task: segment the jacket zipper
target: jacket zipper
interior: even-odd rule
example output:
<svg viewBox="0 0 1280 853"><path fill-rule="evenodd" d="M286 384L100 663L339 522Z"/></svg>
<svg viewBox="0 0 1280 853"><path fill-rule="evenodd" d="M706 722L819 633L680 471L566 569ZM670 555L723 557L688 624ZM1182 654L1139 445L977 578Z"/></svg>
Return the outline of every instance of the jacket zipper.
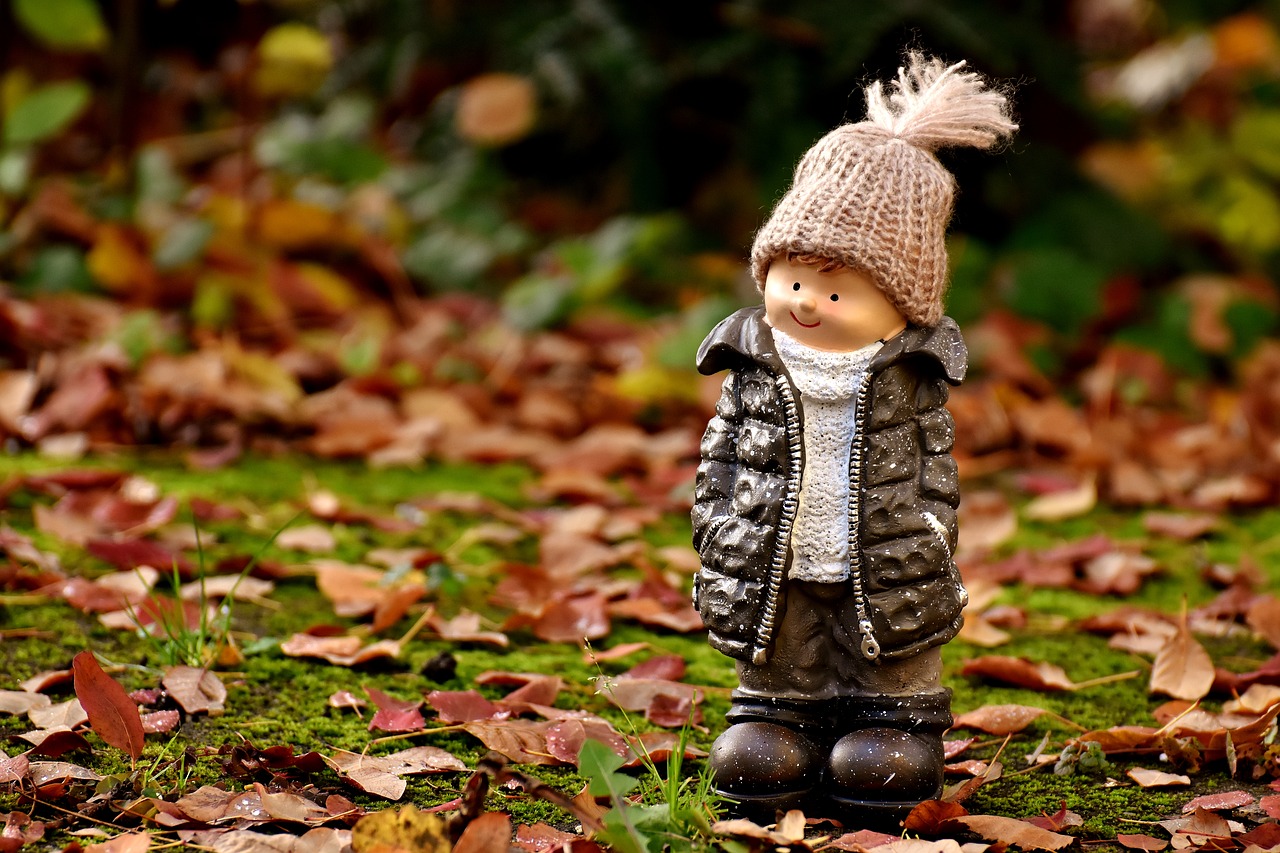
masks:
<svg viewBox="0 0 1280 853"><path fill-rule="evenodd" d="M850 453L849 547L850 576L859 632L862 637L860 649L864 657L874 662L880 654L881 648L875 637L863 584L861 550L859 546L861 513L861 485L863 457L863 428L867 420L866 406L869 395L871 372L867 369L861 376L857 395L855 424Z"/></svg>
<svg viewBox="0 0 1280 853"><path fill-rule="evenodd" d="M756 644L752 651L752 663L759 666L768 661L768 650L776 626L777 606L790 545L791 531L798 507L798 495L802 470L803 454L802 438L794 395L786 376L776 375L775 380L783 406L788 445L790 469L779 522L776 541L765 593L765 604Z"/></svg>

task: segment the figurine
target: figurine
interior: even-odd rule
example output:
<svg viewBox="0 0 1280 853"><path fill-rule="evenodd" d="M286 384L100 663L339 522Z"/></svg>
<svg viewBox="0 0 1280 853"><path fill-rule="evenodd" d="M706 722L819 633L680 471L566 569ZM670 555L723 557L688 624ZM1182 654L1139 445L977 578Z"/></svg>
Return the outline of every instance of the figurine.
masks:
<svg viewBox="0 0 1280 853"><path fill-rule="evenodd" d="M867 88L867 120L841 126L820 139L799 162L792 185L755 238L750 262L764 305L742 309L718 324L698 350L698 369L706 375L729 371L703 439L692 515L694 544L702 557L693 595L714 647L737 660L738 680L725 732L715 742L709 759L717 790L750 815L803 805L872 820L894 817L942 791L942 733L951 725L950 690L941 686L941 645L958 633L967 596L954 562L958 492L953 420L943 404L967 371L967 352L956 323L941 312L948 268L944 232L953 207L954 179L932 153L951 144L987 148L1014 130L1005 96L985 87L979 75L911 53L887 97L878 82Z"/></svg>

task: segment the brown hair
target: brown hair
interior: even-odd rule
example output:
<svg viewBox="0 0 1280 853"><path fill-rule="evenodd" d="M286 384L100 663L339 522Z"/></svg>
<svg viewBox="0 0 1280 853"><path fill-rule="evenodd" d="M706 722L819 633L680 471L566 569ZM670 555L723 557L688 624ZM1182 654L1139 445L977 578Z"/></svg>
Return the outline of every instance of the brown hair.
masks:
<svg viewBox="0 0 1280 853"><path fill-rule="evenodd" d="M787 251L786 256L788 262L816 268L819 273L826 273L839 272L848 268L847 264L839 260L812 253L805 253L794 251Z"/></svg>

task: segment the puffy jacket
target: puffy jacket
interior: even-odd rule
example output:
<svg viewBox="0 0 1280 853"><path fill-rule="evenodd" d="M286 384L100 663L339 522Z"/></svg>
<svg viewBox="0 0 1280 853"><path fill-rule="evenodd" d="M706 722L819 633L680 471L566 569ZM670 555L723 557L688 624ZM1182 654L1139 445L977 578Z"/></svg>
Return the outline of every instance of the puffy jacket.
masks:
<svg viewBox="0 0 1280 853"><path fill-rule="evenodd" d="M871 662L906 658L951 639L959 630L967 597L952 558L956 539L957 471L951 456L955 426L945 406L949 384L960 384L967 369L967 352L956 323L946 316L937 327L910 327L881 347L873 359L857 394L857 416L850 456L850 602L864 657ZM770 653L784 600L790 560L790 536L804 464L803 413L800 398L778 354L761 305L736 312L713 329L698 351L698 369L707 376L728 369L718 404L703 438L692 513L694 545L702 557L693 596L714 647L732 657L762 665Z"/></svg>

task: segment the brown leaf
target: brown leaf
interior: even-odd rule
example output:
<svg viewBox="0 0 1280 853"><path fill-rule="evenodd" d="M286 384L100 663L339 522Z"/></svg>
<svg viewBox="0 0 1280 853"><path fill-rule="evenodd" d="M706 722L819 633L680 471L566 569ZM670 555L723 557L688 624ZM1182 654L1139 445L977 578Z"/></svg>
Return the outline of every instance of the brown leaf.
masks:
<svg viewBox="0 0 1280 853"><path fill-rule="evenodd" d="M1127 771L1127 775L1142 788L1177 786L1185 786L1190 784L1190 779L1187 775L1174 774L1143 768L1132 768Z"/></svg>
<svg viewBox="0 0 1280 853"><path fill-rule="evenodd" d="M51 703L49 697L43 694L24 691L0 690L0 713L19 715L26 715L31 709L49 707Z"/></svg>
<svg viewBox="0 0 1280 853"><path fill-rule="evenodd" d="M608 635L611 628L608 612L608 602L604 595L597 593L559 598L552 601L542 612L533 624L533 632L538 638L548 642L562 642L580 645L586 640L598 640Z"/></svg>
<svg viewBox="0 0 1280 853"><path fill-rule="evenodd" d="M888 834L871 830L864 829L854 832L846 833L832 840L828 848L856 853L864 853L868 850L899 841L900 836Z"/></svg>
<svg viewBox="0 0 1280 853"><path fill-rule="evenodd" d="M398 800L403 794L407 786L401 776L465 771L467 766L447 751L432 746L422 746L408 749L385 756L372 756L342 751L329 758L324 759L333 769L361 790L392 800Z"/></svg>
<svg viewBox="0 0 1280 853"><path fill-rule="evenodd" d="M1011 734L1021 731L1044 713L1045 709L1021 705L1008 704L1004 705L984 706L961 715L954 720L953 728L970 728L1000 736Z"/></svg>
<svg viewBox="0 0 1280 853"><path fill-rule="evenodd" d="M300 551L312 554L332 554L336 548L336 540L331 530L328 526L317 524L310 524L291 528L281 531L276 538L275 544L281 548Z"/></svg>
<svg viewBox="0 0 1280 853"><path fill-rule="evenodd" d="M547 853L564 850L566 845L582 840L580 836L559 830L545 823L539 822L529 826L523 825L516 827L514 846L530 853Z"/></svg>
<svg viewBox="0 0 1280 853"><path fill-rule="evenodd" d="M654 656L624 672L619 678L659 679L669 681L678 681L683 678L686 672L686 662L682 656L674 654Z"/></svg>
<svg viewBox="0 0 1280 853"><path fill-rule="evenodd" d="M1246 622L1250 628L1265 639L1273 648L1280 649L1280 598L1270 595L1266 595L1257 600L1248 610L1246 614Z"/></svg>
<svg viewBox="0 0 1280 853"><path fill-rule="evenodd" d="M103 671L92 652L82 651L73 658L74 690L86 712L91 727L105 742L129 754L132 762L136 762L143 752L145 736L138 709L121 685Z"/></svg>
<svg viewBox="0 0 1280 853"><path fill-rule="evenodd" d="M603 721L571 719L553 723L546 731L547 752L564 763L576 765L583 745L587 739L599 741L607 746L620 757L629 759L632 754L625 739L609 724Z"/></svg>
<svg viewBox="0 0 1280 853"><path fill-rule="evenodd" d="M1130 849L1148 851L1148 853L1159 853L1168 847L1168 841L1143 834L1117 834L1116 841L1121 845Z"/></svg>
<svg viewBox="0 0 1280 853"><path fill-rule="evenodd" d="M1219 516L1207 514L1190 514L1159 512L1148 512L1143 517L1143 526L1150 533L1182 541L1191 541L1205 536L1217 529L1220 524Z"/></svg>
<svg viewBox="0 0 1280 853"><path fill-rule="evenodd" d="M666 628L681 633L690 633L703 630L703 623L697 611L693 609L686 597L682 596L678 603L667 603L651 597L628 598L613 602L609 606L609 613L614 617L622 619L630 619L644 624Z"/></svg>
<svg viewBox="0 0 1280 853"><path fill-rule="evenodd" d="M4 825L0 829L0 850L8 851L16 851L24 845L38 841L44 836L45 824L39 821L34 821L24 813L15 811L4 816Z"/></svg>
<svg viewBox="0 0 1280 853"><path fill-rule="evenodd" d="M547 746L547 734L553 724L548 722L534 722L523 720L508 720L500 723L478 722L467 722L462 725L463 729L479 739L489 748L520 764L554 765L567 763L549 753Z"/></svg>
<svg viewBox="0 0 1280 853"><path fill-rule="evenodd" d="M426 624L443 639L461 643L481 643L506 648L510 641L506 634L500 632L481 630L481 618L479 614L463 610L454 618L446 620L435 614Z"/></svg>
<svg viewBox="0 0 1280 853"><path fill-rule="evenodd" d="M88 715L79 699L74 698L62 703L45 707L32 708L28 713L28 717L33 724L42 729L48 729L60 727L72 729L88 721Z"/></svg>
<svg viewBox="0 0 1280 853"><path fill-rule="evenodd" d="M398 658L402 650L401 642L396 640L383 640L364 646L358 636L318 637L307 634L296 633L279 646L284 654L297 657L315 657L323 659L335 665L350 667L380 658Z"/></svg>
<svg viewBox="0 0 1280 853"><path fill-rule="evenodd" d="M1176 632L1162 648L1153 664L1149 687L1150 693L1163 693L1179 699L1194 701L1207 695L1214 682L1214 666L1207 652L1189 632L1185 612Z"/></svg>
<svg viewBox="0 0 1280 853"><path fill-rule="evenodd" d="M984 815L971 815L954 818L952 822L963 826L984 838L1002 844L1020 847L1025 850L1037 850L1056 851L1075 843L1074 837L1045 830L1024 821L1012 818Z"/></svg>
<svg viewBox="0 0 1280 853"><path fill-rule="evenodd" d="M511 824L509 815L501 812L487 812L482 814L466 826L453 849L453 853L496 853L510 848Z"/></svg>
<svg viewBox="0 0 1280 853"><path fill-rule="evenodd" d="M227 692L219 677L213 671L187 666L175 666L167 670L161 682L169 694L183 709L189 715L207 712L211 716L217 716L223 713Z"/></svg>
<svg viewBox="0 0 1280 853"><path fill-rule="evenodd" d="M960 674L986 678L1011 684L1028 689L1048 691L1073 690L1076 686L1060 667L1046 662L1035 663L1023 658L991 655L969 660L964 663Z"/></svg>

